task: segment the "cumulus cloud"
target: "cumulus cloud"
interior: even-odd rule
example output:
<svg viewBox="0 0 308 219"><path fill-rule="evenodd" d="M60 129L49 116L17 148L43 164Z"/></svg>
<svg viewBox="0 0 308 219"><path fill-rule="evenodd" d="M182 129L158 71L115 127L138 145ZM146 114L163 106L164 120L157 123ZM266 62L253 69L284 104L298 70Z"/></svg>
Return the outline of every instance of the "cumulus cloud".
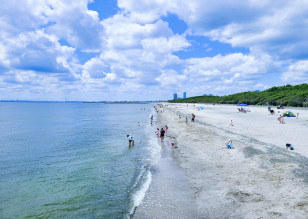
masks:
<svg viewBox="0 0 308 219"><path fill-rule="evenodd" d="M85 64L83 67L83 76L86 77L98 78L102 78L106 77L107 73L105 70L107 66L103 61L98 58L92 58L92 59L85 63Z"/></svg>
<svg viewBox="0 0 308 219"><path fill-rule="evenodd" d="M74 47L79 48L86 52L100 51L103 43L102 38L104 31L103 27L99 20L98 13L87 9L87 5L88 1L53 1L48 3L52 9L46 12L46 14L52 24L46 27L46 32L57 36L60 38L64 39L68 42Z"/></svg>
<svg viewBox="0 0 308 219"><path fill-rule="evenodd" d="M256 1L252 0L243 2L237 0L216 2L195 0L188 2L193 7L187 7L191 10L189 14L194 16L187 16L186 12L177 11L180 17L190 24L190 30L194 33L200 34L225 43L229 43L234 47L238 46L250 48L252 50L262 51L284 59L289 58L308 58L307 47L307 33L306 23L308 8L308 4L301 1L294 1L286 0L277 2L267 1Z"/></svg>
<svg viewBox="0 0 308 219"><path fill-rule="evenodd" d="M97 92L102 97L111 98L108 94L118 92L119 96L111 95L117 99L129 94L131 99L135 96L142 99L142 94L151 99L163 99L167 97L162 88L171 93L183 89L192 95L199 95L203 93L224 94L238 92L250 89L261 89L273 83L266 80L267 74L275 75L277 84L307 82L308 63L307 65L308 51L307 24L308 4L298 0L284 0L277 2L265 0L250 0L246 1L234 0L213 1L209 0L169 0L138 1L134 0L117 0L119 13L100 21L98 11L88 9L89 0L67 1L38 0L34 1L20 1L16 7L16 1L7 1L0 9L0 87L8 87L11 83L11 88L6 91L16 94L15 90L27 89L31 92L54 92L57 96L67 92L74 96L90 98ZM186 23L187 31L181 35L175 34L167 18L170 13ZM234 48L243 47L250 52L218 53L215 44L223 47L226 43ZM190 53L198 44L205 52L196 56L181 58L181 52ZM199 42L194 45L188 39L192 36L204 36L208 42Z"/></svg>
<svg viewBox="0 0 308 219"><path fill-rule="evenodd" d="M237 90L241 89L244 90L250 89L256 86L258 79L259 79L268 73L268 69L272 69L275 64L278 69L279 65L274 63L274 61L269 57L264 54L259 56L249 55L245 55L241 53L235 53L224 56L218 55L214 57L198 58L193 58L186 60L186 66L184 73L192 84L196 85L204 90L211 91L217 94L224 94L232 89ZM248 84L250 87L246 87Z"/></svg>
<svg viewBox="0 0 308 219"><path fill-rule="evenodd" d="M163 87L172 85L175 86L180 87L181 85L181 83L185 82L187 78L186 75L180 75L175 71L171 69L165 69L160 76L155 79L156 80L160 83Z"/></svg>
<svg viewBox="0 0 308 219"><path fill-rule="evenodd" d="M291 84L304 83L308 83L308 62L307 60L303 60L301 61L295 62L295 63L289 66L287 71L283 73L281 77L284 82Z"/></svg>
<svg viewBox="0 0 308 219"><path fill-rule="evenodd" d="M65 46L61 47L55 38L51 36L45 34L41 31L34 32L30 32L25 34L20 34L18 38L10 40L11 47L6 50L7 55L7 59L11 61L11 67L16 69L27 70L33 70L39 72L64 73L69 71L65 66L65 61L74 53L74 49Z"/></svg>
<svg viewBox="0 0 308 219"><path fill-rule="evenodd" d="M106 44L100 56L100 58L109 64L112 72L117 75L118 79L124 83L126 80L130 80L130 83L137 83L141 86L146 85L157 85L158 81L154 79L160 75L162 70L176 64L180 64L181 62L177 56L172 55L173 52L184 49L191 44L182 36L173 34L172 30L168 27L168 23L161 20L161 19L149 24L142 24L131 22L129 15L123 14L118 14L102 22L106 31Z"/></svg>

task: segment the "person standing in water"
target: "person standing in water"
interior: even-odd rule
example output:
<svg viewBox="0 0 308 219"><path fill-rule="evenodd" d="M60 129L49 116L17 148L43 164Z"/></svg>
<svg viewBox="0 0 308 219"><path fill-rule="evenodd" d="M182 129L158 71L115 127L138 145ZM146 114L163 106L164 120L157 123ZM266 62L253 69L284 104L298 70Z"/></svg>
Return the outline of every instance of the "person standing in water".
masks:
<svg viewBox="0 0 308 219"><path fill-rule="evenodd" d="M165 134L167 138L168 127L166 124L165 129Z"/></svg>
<svg viewBox="0 0 308 219"><path fill-rule="evenodd" d="M165 141L164 140L164 138L165 132L163 128L161 128L160 134L161 142Z"/></svg>
<svg viewBox="0 0 308 219"><path fill-rule="evenodd" d="M127 136L129 143L129 147L133 145L134 145L133 137L132 137L128 135Z"/></svg>
<svg viewBox="0 0 308 219"><path fill-rule="evenodd" d="M158 127L156 131L156 136L159 137L159 134L160 132Z"/></svg>
<svg viewBox="0 0 308 219"><path fill-rule="evenodd" d="M195 118L195 116L196 115L192 114L192 120L191 118L192 122L194 122Z"/></svg>

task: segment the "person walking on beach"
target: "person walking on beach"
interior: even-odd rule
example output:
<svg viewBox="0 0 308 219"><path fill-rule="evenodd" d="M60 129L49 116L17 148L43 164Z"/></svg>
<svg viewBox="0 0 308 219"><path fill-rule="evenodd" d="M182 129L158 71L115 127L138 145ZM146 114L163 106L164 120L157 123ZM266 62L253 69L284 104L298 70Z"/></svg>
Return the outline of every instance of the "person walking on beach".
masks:
<svg viewBox="0 0 308 219"><path fill-rule="evenodd" d="M156 131L156 136L159 137L159 132L160 132L158 127Z"/></svg>
<svg viewBox="0 0 308 219"><path fill-rule="evenodd" d="M186 116L186 123L188 126L188 120Z"/></svg>
<svg viewBox="0 0 308 219"><path fill-rule="evenodd" d="M181 122L181 116L179 115L178 121Z"/></svg>
<svg viewBox="0 0 308 219"><path fill-rule="evenodd" d="M192 117L191 121L194 122L195 118L195 116L192 112Z"/></svg>
<svg viewBox="0 0 308 219"><path fill-rule="evenodd" d="M173 149L175 144L175 139L176 138L172 137L170 143L171 141L171 149Z"/></svg>
<svg viewBox="0 0 308 219"><path fill-rule="evenodd" d="M297 113L296 119L298 119L299 115L299 113Z"/></svg>
<svg viewBox="0 0 308 219"><path fill-rule="evenodd" d="M163 128L161 128L160 134L161 140L162 143L164 140L164 138L165 132Z"/></svg>

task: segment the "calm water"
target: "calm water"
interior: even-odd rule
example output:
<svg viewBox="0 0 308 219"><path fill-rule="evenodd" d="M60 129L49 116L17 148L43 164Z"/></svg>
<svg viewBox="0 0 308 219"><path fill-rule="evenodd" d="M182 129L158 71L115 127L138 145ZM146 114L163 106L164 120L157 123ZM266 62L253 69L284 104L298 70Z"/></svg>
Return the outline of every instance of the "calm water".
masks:
<svg viewBox="0 0 308 219"><path fill-rule="evenodd" d="M80 103L0 103L0 218L48 217L53 218L122 218L128 216L141 199L151 178L150 167L160 155L160 147L155 139L154 128L150 126L151 104L102 104ZM136 145L129 149L126 134L133 135ZM136 125L139 120L140 126Z"/></svg>

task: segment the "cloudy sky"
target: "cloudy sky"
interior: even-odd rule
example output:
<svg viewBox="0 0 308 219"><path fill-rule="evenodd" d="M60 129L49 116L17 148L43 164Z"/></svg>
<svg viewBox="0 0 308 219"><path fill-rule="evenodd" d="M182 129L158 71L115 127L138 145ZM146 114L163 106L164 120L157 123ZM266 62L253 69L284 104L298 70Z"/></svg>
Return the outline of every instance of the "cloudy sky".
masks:
<svg viewBox="0 0 308 219"><path fill-rule="evenodd" d="M90 101L109 100L171 100L175 91L181 96L185 90L188 97L206 94L223 95L246 91L263 90L273 86L308 83L308 2L301 0L216 0L95 0L23 0L3 1L0 10L0 100L86 100Z"/></svg>

